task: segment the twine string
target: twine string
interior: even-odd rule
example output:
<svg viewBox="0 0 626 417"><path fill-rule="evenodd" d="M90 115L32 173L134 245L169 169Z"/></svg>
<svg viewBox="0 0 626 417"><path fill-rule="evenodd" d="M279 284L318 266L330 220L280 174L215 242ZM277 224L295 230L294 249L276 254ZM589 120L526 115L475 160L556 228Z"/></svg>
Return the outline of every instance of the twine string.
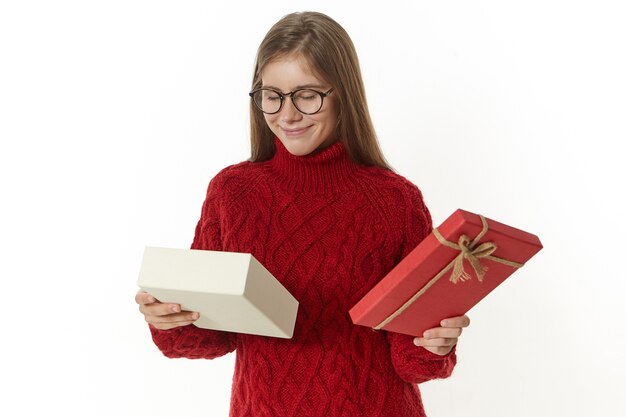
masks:
<svg viewBox="0 0 626 417"><path fill-rule="evenodd" d="M497 249L497 245L492 242L485 242L478 244L480 240L488 231L488 225L484 216L479 215L483 226L481 231L475 238L471 240L465 235L461 235L456 243L446 240L435 227L433 233L440 243L443 245L459 251L459 254L432 278L427 284L417 291L414 295L395 311L373 329L380 330L401 314L444 275L452 268L452 273L450 277L450 281L455 284L459 281L463 282L471 279L471 275L466 272L464 268L464 262L466 259L474 270L478 280L482 282L488 268L481 264L480 259L486 259L517 268L521 268L524 264L493 256L492 254Z"/></svg>

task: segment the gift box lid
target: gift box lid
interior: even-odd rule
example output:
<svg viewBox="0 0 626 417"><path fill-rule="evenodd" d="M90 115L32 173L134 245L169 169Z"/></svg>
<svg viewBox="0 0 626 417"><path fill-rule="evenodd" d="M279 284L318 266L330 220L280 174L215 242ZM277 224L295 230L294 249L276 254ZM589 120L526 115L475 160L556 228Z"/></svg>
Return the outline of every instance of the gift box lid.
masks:
<svg viewBox="0 0 626 417"><path fill-rule="evenodd" d="M138 280L139 287L152 295L161 302L178 303L183 310L199 312L201 317L193 324L202 328L285 338L292 338L298 306L298 302L267 269L250 254L243 253L151 247L147 246L144 253Z"/></svg>
<svg viewBox="0 0 626 417"><path fill-rule="evenodd" d="M543 247L537 236L527 232L464 210L458 209L430 234L358 302L349 312L354 323L374 328L421 336L425 330L439 326L440 321L445 318L463 315L539 251ZM480 265L484 270L484 276L478 276L476 271L462 254L462 250L449 246L459 245L460 236L467 236L469 243L478 237L474 250L484 244L493 244L494 248L488 245L491 251L488 257L477 258ZM460 254L463 274L453 276L454 266Z"/></svg>

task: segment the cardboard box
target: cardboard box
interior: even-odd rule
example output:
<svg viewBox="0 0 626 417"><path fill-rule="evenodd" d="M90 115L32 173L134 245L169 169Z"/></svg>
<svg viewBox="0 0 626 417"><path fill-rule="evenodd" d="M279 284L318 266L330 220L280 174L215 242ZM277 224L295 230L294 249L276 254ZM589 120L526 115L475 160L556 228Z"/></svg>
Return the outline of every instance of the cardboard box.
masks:
<svg viewBox="0 0 626 417"><path fill-rule="evenodd" d="M138 285L160 301L180 304L183 310L200 312L200 318L194 323L197 327L234 332L286 338L292 338L299 302L250 254L212 251L146 247L139 275Z"/></svg>
<svg viewBox="0 0 626 417"><path fill-rule="evenodd" d="M350 311L350 316L355 324L422 337L424 330L440 326L440 321L445 318L463 315L539 251L542 247L538 236L460 209L455 212L427 237L357 303ZM459 241L462 236L467 237L461 244L474 250L474 255L463 256L464 250L460 248ZM472 245L474 238L480 239ZM483 230L485 235L479 236Z"/></svg>

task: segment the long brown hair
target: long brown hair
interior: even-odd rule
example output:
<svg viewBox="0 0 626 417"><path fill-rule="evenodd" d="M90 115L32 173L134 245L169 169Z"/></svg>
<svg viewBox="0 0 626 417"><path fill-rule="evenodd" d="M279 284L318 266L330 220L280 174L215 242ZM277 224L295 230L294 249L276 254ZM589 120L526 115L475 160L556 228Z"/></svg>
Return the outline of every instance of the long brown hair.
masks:
<svg viewBox="0 0 626 417"><path fill-rule="evenodd" d="M258 49L252 83L252 90L262 86L262 72L266 65L273 60L290 55L298 55L305 58L316 74L332 85L338 105L338 116L337 135L354 161L366 165L372 165L390 169L381 151L369 113L365 92L356 50L347 32L335 21L322 13L314 12L300 12L286 15L269 30ZM251 99L250 106L251 138L251 161L262 161L270 159L275 153L274 135L267 125L262 112L256 108Z"/></svg>

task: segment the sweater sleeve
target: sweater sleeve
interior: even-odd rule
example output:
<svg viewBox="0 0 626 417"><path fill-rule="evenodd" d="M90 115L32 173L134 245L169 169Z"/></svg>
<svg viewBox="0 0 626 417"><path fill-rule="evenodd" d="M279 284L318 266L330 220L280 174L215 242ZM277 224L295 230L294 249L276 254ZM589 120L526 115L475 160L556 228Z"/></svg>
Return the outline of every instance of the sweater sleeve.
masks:
<svg viewBox="0 0 626 417"><path fill-rule="evenodd" d="M172 358L211 359L227 354L235 349L237 334L229 332L203 329L192 324L167 330L160 330L149 325L153 341L165 356ZM212 250L222 250L220 228L220 197L221 191L219 175L210 182L204 203L202 207L201 216L197 224L191 249Z"/></svg>
<svg viewBox="0 0 626 417"><path fill-rule="evenodd" d="M414 337L407 335L391 332L387 332L387 339L389 343L392 362L396 372L402 379L410 383L421 383L432 379L443 378L450 376L456 363L456 347L447 355L441 356L433 353L421 347L415 346L413 342ZM403 229L404 236L400 260L407 256L432 230L432 222L430 214L423 200L421 193L417 187L407 181L405 190L406 214L401 220L403 224L398 226Z"/></svg>
<svg viewBox="0 0 626 417"><path fill-rule="evenodd" d="M421 347L415 346L413 342L414 337L407 335L392 332L388 332L387 336L391 349L391 359L396 372L404 381L411 383L420 383L435 379L447 378L451 375L456 363L456 347L453 348L451 352L446 355L441 356L431 352Z"/></svg>

